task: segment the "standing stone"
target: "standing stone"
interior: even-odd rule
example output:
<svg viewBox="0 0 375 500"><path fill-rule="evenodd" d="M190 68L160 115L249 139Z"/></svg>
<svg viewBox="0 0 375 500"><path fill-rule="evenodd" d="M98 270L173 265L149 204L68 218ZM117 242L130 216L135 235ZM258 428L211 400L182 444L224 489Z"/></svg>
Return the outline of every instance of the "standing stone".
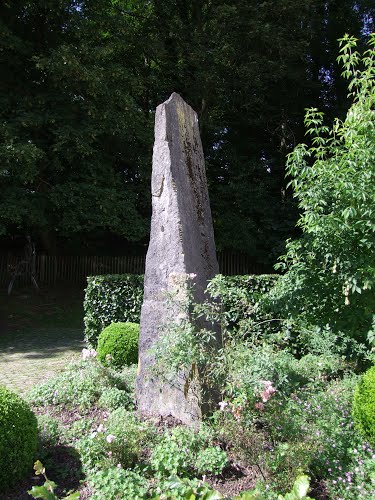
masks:
<svg viewBox="0 0 375 500"><path fill-rule="evenodd" d="M153 152L152 190L152 216L150 241L146 261L144 299L141 314L139 349L139 361L137 381L137 410L144 415L172 416L186 424L193 425L202 417L199 383L186 384L188 373L179 373L171 383L156 375L152 368L156 362L152 348L161 335L168 335L168 326L188 316L187 300L188 290L191 286L192 298L195 303L204 302L207 282L218 273L211 213L210 209L202 146L199 133L197 113L177 94L173 93L167 101L157 107L155 121L155 140ZM167 307L167 296L171 297L174 306Z"/></svg>

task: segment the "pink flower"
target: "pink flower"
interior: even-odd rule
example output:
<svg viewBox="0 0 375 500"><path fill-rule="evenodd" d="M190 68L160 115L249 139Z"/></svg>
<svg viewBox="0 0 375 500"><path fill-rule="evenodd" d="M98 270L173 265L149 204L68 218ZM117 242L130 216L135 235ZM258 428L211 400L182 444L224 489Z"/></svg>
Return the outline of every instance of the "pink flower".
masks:
<svg viewBox="0 0 375 500"><path fill-rule="evenodd" d="M243 408L242 405L238 405L236 406L232 405L232 413L236 420L239 421L241 417Z"/></svg>
<svg viewBox="0 0 375 500"><path fill-rule="evenodd" d="M265 388L260 394L260 396L263 402L267 402L272 396L276 391L276 389L272 386L272 382L267 380L261 382L264 384Z"/></svg>
<svg viewBox="0 0 375 500"><path fill-rule="evenodd" d="M256 402L258 403L254 403L256 404L254 405L257 410L264 410L264 404L261 402Z"/></svg>

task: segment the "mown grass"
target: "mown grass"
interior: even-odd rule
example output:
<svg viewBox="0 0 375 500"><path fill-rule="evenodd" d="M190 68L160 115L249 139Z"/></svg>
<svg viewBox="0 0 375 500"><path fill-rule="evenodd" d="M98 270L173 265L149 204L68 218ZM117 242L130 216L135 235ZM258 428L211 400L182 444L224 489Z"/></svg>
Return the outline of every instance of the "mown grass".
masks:
<svg viewBox="0 0 375 500"><path fill-rule="evenodd" d="M78 356L83 347L83 312L82 308L83 298L83 290L75 289L60 288L51 290L43 290L38 295L32 290L14 291L10 297L3 291L0 295L0 383L19 393L23 394L32 386L44 380L64 368L69 360Z"/></svg>

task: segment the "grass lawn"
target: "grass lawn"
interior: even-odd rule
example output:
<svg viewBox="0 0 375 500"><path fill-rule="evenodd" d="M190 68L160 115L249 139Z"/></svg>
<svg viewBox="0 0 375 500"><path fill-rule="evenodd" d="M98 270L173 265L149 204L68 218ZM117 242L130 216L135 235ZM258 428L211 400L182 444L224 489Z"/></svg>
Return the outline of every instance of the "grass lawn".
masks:
<svg viewBox="0 0 375 500"><path fill-rule="evenodd" d="M71 358L78 356L83 347L83 290L61 288L43 290L38 295L31 289L21 291L17 290L13 291L10 297L3 290L0 295L0 383L19 393L24 393L33 385L44 380L63 368Z"/></svg>

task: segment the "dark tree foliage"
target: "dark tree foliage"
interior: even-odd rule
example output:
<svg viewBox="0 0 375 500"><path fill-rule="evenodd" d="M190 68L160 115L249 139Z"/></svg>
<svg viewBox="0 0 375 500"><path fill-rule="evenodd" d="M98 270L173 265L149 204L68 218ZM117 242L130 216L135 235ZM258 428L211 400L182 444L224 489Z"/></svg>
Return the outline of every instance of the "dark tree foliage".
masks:
<svg viewBox="0 0 375 500"><path fill-rule="evenodd" d="M1 115L0 178L2 194L0 202L0 233L29 232L39 239L48 251L55 251L56 242L74 238L87 241L91 234L114 234L134 242L147 242L150 207L149 182L151 168L153 114L155 107L174 91L178 92L198 111L205 152L217 244L219 248L245 251L257 261L272 262L281 250L285 239L292 235L297 213L284 179L285 155L302 139L304 107L322 106L333 117L346 111L345 89L340 87L336 62L337 38L347 32L357 36L372 29L371 4L364 1L269 0L263 1L187 0L7 0L0 5L1 52L0 111Z"/></svg>
<svg viewBox="0 0 375 500"><path fill-rule="evenodd" d="M142 108L142 82L138 81L138 72L143 63L142 33L131 17L119 16L109 2L97 1L76 2L63 0L55 1L34 0L5 2L1 7L1 32L2 75L0 92L1 104L1 179L0 232L14 231L17 227L40 238L47 250L52 251L58 234L68 237L72 234L108 229L131 240L138 240L146 235L148 223L144 216L145 192L147 184L145 150L150 150L152 138L149 118Z"/></svg>

